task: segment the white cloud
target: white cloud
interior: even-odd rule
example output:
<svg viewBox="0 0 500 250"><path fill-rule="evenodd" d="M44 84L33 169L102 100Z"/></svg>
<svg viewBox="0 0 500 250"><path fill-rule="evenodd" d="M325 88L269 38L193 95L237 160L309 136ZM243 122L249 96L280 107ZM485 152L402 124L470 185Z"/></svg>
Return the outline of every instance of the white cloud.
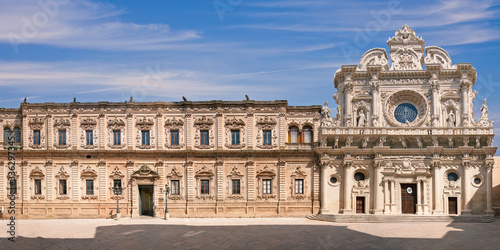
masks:
<svg viewBox="0 0 500 250"><path fill-rule="evenodd" d="M112 5L86 1L46 0L37 1L25 0L5 0L0 5L0 42L11 43L16 51L23 44L42 44L73 48L126 51L135 50L143 50L178 49L180 45L176 42L190 41L200 38L200 34L193 30L184 30L180 31L172 30L170 26L165 24L141 24L119 21L119 16L126 12Z"/></svg>

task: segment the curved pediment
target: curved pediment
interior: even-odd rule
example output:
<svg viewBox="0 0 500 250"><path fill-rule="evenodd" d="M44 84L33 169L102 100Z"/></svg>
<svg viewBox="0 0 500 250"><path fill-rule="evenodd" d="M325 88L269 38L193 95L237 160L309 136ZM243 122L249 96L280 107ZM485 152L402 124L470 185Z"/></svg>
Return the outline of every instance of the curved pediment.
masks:
<svg viewBox="0 0 500 250"><path fill-rule="evenodd" d="M367 71L367 66L382 66L382 70L385 71L389 70L388 57L385 49L381 48L373 48L364 53L364 54L361 59L359 65L359 70L363 71Z"/></svg>
<svg viewBox="0 0 500 250"><path fill-rule="evenodd" d="M160 177L158 173L152 170L149 166L145 165L142 165L139 170L135 171L131 176L133 178L158 178Z"/></svg>
<svg viewBox="0 0 500 250"><path fill-rule="evenodd" d="M430 46L425 48L426 53L425 62L427 64L439 64L444 69L452 69L457 67L453 67L452 65L452 61L448 53L443 49L437 46Z"/></svg>

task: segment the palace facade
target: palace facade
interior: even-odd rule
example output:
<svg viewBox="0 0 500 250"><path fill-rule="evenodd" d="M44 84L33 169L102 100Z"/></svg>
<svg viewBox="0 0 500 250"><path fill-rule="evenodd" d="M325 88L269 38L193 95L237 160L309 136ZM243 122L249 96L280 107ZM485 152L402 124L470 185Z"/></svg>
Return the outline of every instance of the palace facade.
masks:
<svg viewBox="0 0 500 250"><path fill-rule="evenodd" d="M388 40L389 56L383 48L371 49L363 55L359 65L343 65L334 76L336 117L332 116L327 102L324 106L289 106L286 101L240 101L170 102L78 103L22 103L20 108L0 109L0 125L4 130L0 136L5 148L0 160L0 204L8 208L11 194L15 194L16 216L26 218L112 217L115 213L118 199L122 216L137 217L143 215L164 217L165 202L172 217L304 216L314 214L418 214L493 214L492 172L496 147L492 147L493 125L488 118L488 108L484 100L479 121L474 120L472 103L477 93L472 88L476 80L476 72L470 63L453 64L447 52L436 46L424 47L424 40L406 25ZM20 148L15 155L16 167L11 175L7 149L9 136ZM114 195L113 187L123 187L122 195Z"/></svg>

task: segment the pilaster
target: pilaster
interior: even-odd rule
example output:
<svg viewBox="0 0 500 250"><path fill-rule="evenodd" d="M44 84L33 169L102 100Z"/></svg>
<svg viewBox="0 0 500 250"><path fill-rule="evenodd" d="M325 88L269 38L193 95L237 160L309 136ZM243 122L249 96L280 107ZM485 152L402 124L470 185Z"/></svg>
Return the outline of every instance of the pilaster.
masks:
<svg viewBox="0 0 500 250"><path fill-rule="evenodd" d="M107 200L107 196L106 179L107 181L106 174L106 162L102 160L98 162L99 180L98 188L99 192L99 201L104 202Z"/></svg>
<svg viewBox="0 0 500 250"><path fill-rule="evenodd" d="M46 180L46 199L48 202L53 201L53 197L55 188L53 185L54 181L53 170L53 166L51 161L47 161L45 164L46 174L45 178ZM0 176L2 176L1 173Z"/></svg>
<svg viewBox="0 0 500 250"><path fill-rule="evenodd" d="M279 180L279 201L285 201L286 199L286 162L281 160L279 160L277 164L278 170Z"/></svg>
<svg viewBox="0 0 500 250"><path fill-rule="evenodd" d="M220 202L224 201L224 165L222 161L217 161L215 164L216 170L217 190L217 201Z"/></svg>
<svg viewBox="0 0 500 250"><path fill-rule="evenodd" d="M130 113L128 113L126 117L127 123L127 143L128 149L133 149L134 147L135 132L134 125L133 115Z"/></svg>
<svg viewBox="0 0 500 250"><path fill-rule="evenodd" d="M163 150L165 142L164 138L165 136L164 125L164 121L163 116L161 113L157 113L156 118L156 136L157 140L156 141L156 148L159 150Z"/></svg>
<svg viewBox="0 0 500 250"><path fill-rule="evenodd" d="M194 166L192 161L188 160L187 160L185 164L186 172L186 179L187 197L187 201L189 202L193 202L194 200Z"/></svg>
<svg viewBox="0 0 500 250"><path fill-rule="evenodd" d="M102 114L99 114L99 123L98 121L99 127L99 131L98 129L99 136L98 141L99 145L99 149L104 149L106 144L105 141L106 132L105 121L105 117L104 113L100 113Z"/></svg>
<svg viewBox="0 0 500 250"><path fill-rule="evenodd" d="M71 187L72 201L75 202L79 202L79 183L80 183L78 171L79 171L79 166L78 161L72 161L70 165L71 169Z"/></svg>
<svg viewBox="0 0 500 250"><path fill-rule="evenodd" d="M223 149L224 141L223 135L224 125L223 121L222 112L217 112L216 117L216 121L215 125L216 127L214 131L216 131L216 140L217 144L216 147L218 150L222 150Z"/></svg>
<svg viewBox="0 0 500 250"><path fill-rule="evenodd" d="M21 161L21 164L20 164L22 172L22 200L24 201L28 201L29 199L29 191L28 193L29 185L29 181L28 162L26 161Z"/></svg>
<svg viewBox="0 0 500 250"><path fill-rule="evenodd" d="M248 184L247 193L247 200L250 201L255 201L255 164L252 160L248 160L246 164L247 174L247 186Z"/></svg>

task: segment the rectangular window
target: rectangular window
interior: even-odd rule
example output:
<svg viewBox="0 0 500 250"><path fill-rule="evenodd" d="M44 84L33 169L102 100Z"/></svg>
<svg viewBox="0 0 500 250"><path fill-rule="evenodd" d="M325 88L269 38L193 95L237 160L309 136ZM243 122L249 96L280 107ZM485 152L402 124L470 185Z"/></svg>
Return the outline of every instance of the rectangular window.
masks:
<svg viewBox="0 0 500 250"><path fill-rule="evenodd" d="M209 180L201 180L201 194L209 194Z"/></svg>
<svg viewBox="0 0 500 250"><path fill-rule="evenodd" d="M66 130L59 130L59 145L66 145Z"/></svg>
<svg viewBox="0 0 500 250"><path fill-rule="evenodd" d="M304 180L302 179L295 179L295 194L304 194L304 190L303 186Z"/></svg>
<svg viewBox="0 0 500 250"><path fill-rule="evenodd" d="M209 131L207 130L201 130L200 133L200 141L201 139L200 144L203 145L209 145Z"/></svg>
<svg viewBox="0 0 500 250"><path fill-rule="evenodd" d="M36 145L40 145L40 130L33 130L33 144Z"/></svg>
<svg viewBox="0 0 500 250"><path fill-rule="evenodd" d="M232 194L240 194L240 180L238 179L234 180L232 180Z"/></svg>
<svg viewBox="0 0 500 250"><path fill-rule="evenodd" d="M150 131L148 130L142 130L142 145L150 145Z"/></svg>
<svg viewBox="0 0 500 250"><path fill-rule="evenodd" d="M67 180L65 179L60 179L59 182L59 195L67 195Z"/></svg>
<svg viewBox="0 0 500 250"><path fill-rule="evenodd" d="M93 130L87 130L86 133L86 145L93 145Z"/></svg>
<svg viewBox="0 0 500 250"><path fill-rule="evenodd" d="M94 193L93 180L86 180L86 195L94 195Z"/></svg>
<svg viewBox="0 0 500 250"><path fill-rule="evenodd" d="M172 130L170 131L171 137L171 145L179 145L179 131L177 130Z"/></svg>
<svg viewBox="0 0 500 250"><path fill-rule="evenodd" d="M113 187L121 188L122 187L122 183L120 179L116 179L114 180L113 181Z"/></svg>
<svg viewBox="0 0 500 250"><path fill-rule="evenodd" d="M178 180L171 180L171 194L174 195L180 195L180 181Z"/></svg>
<svg viewBox="0 0 500 250"><path fill-rule="evenodd" d="M240 145L240 131L238 130L233 130L231 131L232 145Z"/></svg>
<svg viewBox="0 0 500 250"><path fill-rule="evenodd" d="M114 130L113 133L113 145L121 145L121 131L119 130Z"/></svg>
<svg viewBox="0 0 500 250"><path fill-rule="evenodd" d="M35 179L34 182L35 187L34 185L35 196L36 195L40 195L42 194L41 179Z"/></svg>
<svg viewBox="0 0 500 250"><path fill-rule="evenodd" d="M9 179L9 183L10 195L16 195L17 193L17 179Z"/></svg>
<svg viewBox="0 0 500 250"><path fill-rule="evenodd" d="M272 145L272 139L271 141L272 131L270 130L263 130L263 145Z"/></svg>
<svg viewBox="0 0 500 250"><path fill-rule="evenodd" d="M265 194L272 194L271 187L271 181L273 181L269 179L265 179L263 180L262 181L262 193Z"/></svg>

